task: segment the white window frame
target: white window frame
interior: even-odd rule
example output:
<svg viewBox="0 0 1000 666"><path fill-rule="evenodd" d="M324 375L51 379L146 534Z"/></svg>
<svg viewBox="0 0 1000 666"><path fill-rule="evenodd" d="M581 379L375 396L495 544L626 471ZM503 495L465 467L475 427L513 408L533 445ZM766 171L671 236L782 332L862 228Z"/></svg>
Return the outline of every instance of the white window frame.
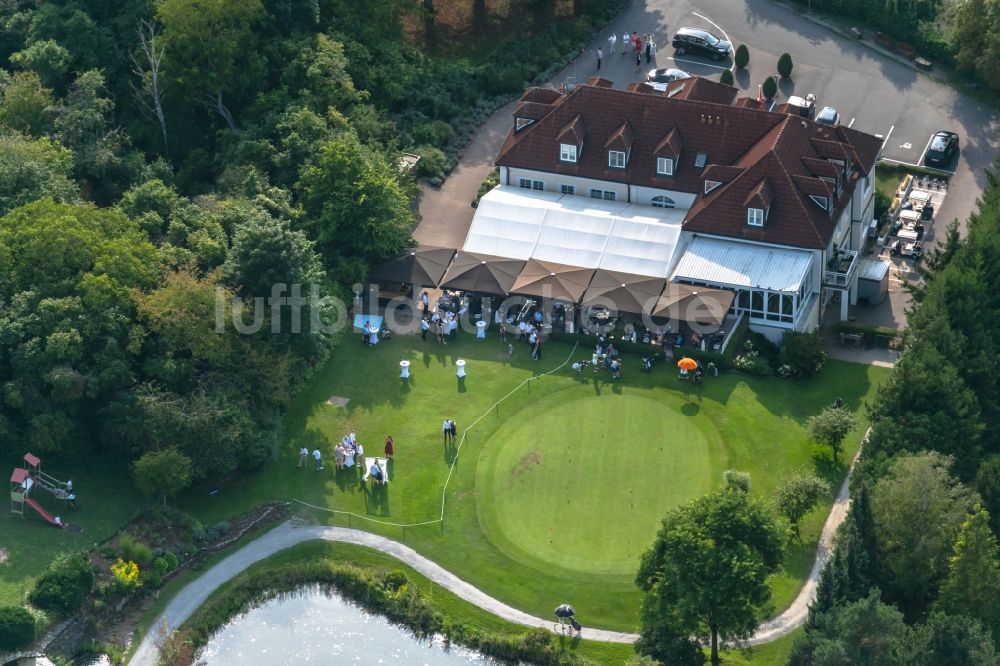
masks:
<svg viewBox="0 0 1000 666"><path fill-rule="evenodd" d="M676 202L672 199L664 195L654 196L650 201L650 205L653 207L668 209L676 208Z"/></svg>
<svg viewBox="0 0 1000 666"><path fill-rule="evenodd" d="M567 195L575 195L575 186L568 184L559 184L560 193Z"/></svg>
<svg viewBox="0 0 1000 666"><path fill-rule="evenodd" d="M828 204L829 198L824 196L813 195L809 195L809 198L817 205L825 211L829 210Z"/></svg>
<svg viewBox="0 0 1000 666"><path fill-rule="evenodd" d="M657 175L673 176L673 159L661 157L657 157Z"/></svg>
<svg viewBox="0 0 1000 666"><path fill-rule="evenodd" d="M705 180L704 185L704 190L703 194L707 194L718 187L722 184L720 181L709 180Z"/></svg>
<svg viewBox="0 0 1000 666"><path fill-rule="evenodd" d="M520 188L538 191L545 191L544 181L523 177L518 178L518 184Z"/></svg>
<svg viewBox="0 0 1000 666"><path fill-rule="evenodd" d="M766 209L749 207L747 209L747 225L755 227L763 227L766 219Z"/></svg>
<svg viewBox="0 0 1000 666"><path fill-rule="evenodd" d="M602 200L616 201L616 192L612 191L604 190L596 188L590 188L590 198Z"/></svg>
<svg viewBox="0 0 1000 666"><path fill-rule="evenodd" d="M608 166L614 168L625 168L627 160L626 152L622 151L608 150Z"/></svg>
<svg viewBox="0 0 1000 666"><path fill-rule="evenodd" d="M560 160L564 162L575 163L577 162L577 146L573 144L560 144Z"/></svg>

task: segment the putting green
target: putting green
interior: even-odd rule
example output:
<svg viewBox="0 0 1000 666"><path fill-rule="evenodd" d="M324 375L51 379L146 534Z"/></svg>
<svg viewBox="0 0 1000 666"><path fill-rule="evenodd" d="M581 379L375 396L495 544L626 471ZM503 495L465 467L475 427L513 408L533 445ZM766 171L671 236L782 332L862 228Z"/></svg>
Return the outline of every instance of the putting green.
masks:
<svg viewBox="0 0 1000 666"><path fill-rule="evenodd" d="M506 420L505 424L483 447L477 476L482 485L479 518L491 540L511 557L540 569L552 566L586 573L630 575L637 569L640 556L652 541L666 510L719 486L726 456L723 442L713 423L679 395L659 391L646 395L606 391L596 396L589 385L578 385L544 398Z"/></svg>

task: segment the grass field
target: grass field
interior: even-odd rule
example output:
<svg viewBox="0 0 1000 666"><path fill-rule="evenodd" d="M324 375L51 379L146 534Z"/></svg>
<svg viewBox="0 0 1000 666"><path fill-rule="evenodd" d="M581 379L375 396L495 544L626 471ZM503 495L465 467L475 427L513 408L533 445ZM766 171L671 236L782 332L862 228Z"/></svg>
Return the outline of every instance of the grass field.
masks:
<svg viewBox="0 0 1000 666"><path fill-rule="evenodd" d="M556 368L570 356L571 346L549 343L542 361L532 362L520 346L514 359L506 359L496 342L465 338L444 347L404 336L370 349L346 343L290 409L286 423L288 441L274 466L226 487L215 497L190 493L183 506L210 524L270 499L294 499L318 507L310 512L319 521L367 529L404 542L495 597L544 618L560 601L574 602L585 624L620 630L636 630L640 595L632 582L638 555L651 542L663 513L670 507L720 485L724 468L750 471L755 495L769 497L786 472L811 467L838 487L846 467L816 455L802 427L804 420L838 395L857 412L886 373L880 368L830 361L820 376L802 382L727 373L707 381L697 394L668 367L658 366L650 376L638 373L638 359L625 358L623 382L610 383L607 374L576 376L568 367L528 383L495 408L494 403L527 379ZM395 436L396 452L388 488L371 491L362 486L358 471L332 469L332 445L353 426L369 454L380 453L386 433ZM809 570L829 501L802 522L802 542L790 548L783 569L771 579L776 612L792 601ZM454 417L465 437L446 495L444 523L404 528L385 523L419 523L440 517L443 486L458 450L442 442L441 420ZM323 472L296 468L296 449L319 444L328 458ZM398 362L404 358L412 361L410 382L398 380ZM454 360L466 358L468 376L462 383L456 378ZM844 461L856 451L861 432L847 440ZM326 404L331 395L349 399L345 408Z"/></svg>
<svg viewBox="0 0 1000 666"><path fill-rule="evenodd" d="M19 604L52 558L58 551L88 548L105 540L138 514L144 503L134 490L130 477L113 463L86 459L73 466L63 464L58 454L42 455L42 470L61 480L73 479L78 499L76 510L68 509L63 503L44 491L34 490L31 495L50 512L84 529L80 534L54 528L26 506L24 517L5 512L0 520L0 545L7 558L0 563L0 605ZM28 451L20 451L4 459L6 474L15 467L22 467L22 455Z"/></svg>

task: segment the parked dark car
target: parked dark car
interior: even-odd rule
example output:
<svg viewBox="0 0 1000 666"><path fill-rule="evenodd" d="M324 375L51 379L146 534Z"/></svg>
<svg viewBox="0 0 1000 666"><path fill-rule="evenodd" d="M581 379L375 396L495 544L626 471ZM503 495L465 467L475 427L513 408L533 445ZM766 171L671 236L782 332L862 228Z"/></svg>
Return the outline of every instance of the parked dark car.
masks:
<svg viewBox="0 0 1000 666"><path fill-rule="evenodd" d="M932 136L924 158L925 164L935 166L947 166L952 160L958 149L959 139L958 135L952 132L944 131L939 131Z"/></svg>
<svg viewBox="0 0 1000 666"><path fill-rule="evenodd" d="M834 107L826 106L815 116L815 122L824 125L830 125L830 126L839 124L840 120L839 114Z"/></svg>
<svg viewBox="0 0 1000 666"><path fill-rule="evenodd" d="M730 42L723 40L704 30L689 28L680 28L673 38L672 44L677 54L689 53L695 55L703 55L718 60L724 59L732 53L732 46Z"/></svg>
<svg viewBox="0 0 1000 666"><path fill-rule="evenodd" d="M654 83L668 83L677 80L691 78L691 75L682 70L674 68L669 68L665 69L654 69L649 71L646 78L647 82Z"/></svg>

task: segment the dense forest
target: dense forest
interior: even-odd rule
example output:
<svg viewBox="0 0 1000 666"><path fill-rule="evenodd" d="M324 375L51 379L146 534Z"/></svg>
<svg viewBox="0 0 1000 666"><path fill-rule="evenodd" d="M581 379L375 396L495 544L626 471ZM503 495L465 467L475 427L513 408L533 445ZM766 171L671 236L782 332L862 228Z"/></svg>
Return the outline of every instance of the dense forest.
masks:
<svg viewBox="0 0 1000 666"><path fill-rule="evenodd" d="M1000 319L1000 182L994 170L977 213L970 219L968 237L960 240L954 223L941 247L930 258L922 285L914 288L916 304L909 315L903 354L870 410L872 428L854 477L853 504L837 538L835 553L825 567L805 635L795 644L791 665L873 664L984 665L1000 662L996 647L1000 638L1000 458L1000 386L997 381L1000 350L996 336Z"/></svg>
<svg viewBox="0 0 1000 666"><path fill-rule="evenodd" d="M402 150L419 153L423 176L441 178L478 122L547 69L564 61L618 6L613 0L474 2L469 16L455 14L451 3L384 0L360 3L349 0L14 0L0 3L0 448L15 457L27 450L71 459L93 452L126 461L172 446L199 460L194 481L255 467L268 460L280 438L279 415L302 380L326 357L335 339L318 329L295 334L287 321L270 321L271 309L256 302L279 283L302 285L302 295L342 296L376 264L413 241L415 184L401 179L396 166ZM217 309L246 323L262 320L263 335L240 335L232 325L216 329ZM527 17L508 35L511 13Z"/></svg>

